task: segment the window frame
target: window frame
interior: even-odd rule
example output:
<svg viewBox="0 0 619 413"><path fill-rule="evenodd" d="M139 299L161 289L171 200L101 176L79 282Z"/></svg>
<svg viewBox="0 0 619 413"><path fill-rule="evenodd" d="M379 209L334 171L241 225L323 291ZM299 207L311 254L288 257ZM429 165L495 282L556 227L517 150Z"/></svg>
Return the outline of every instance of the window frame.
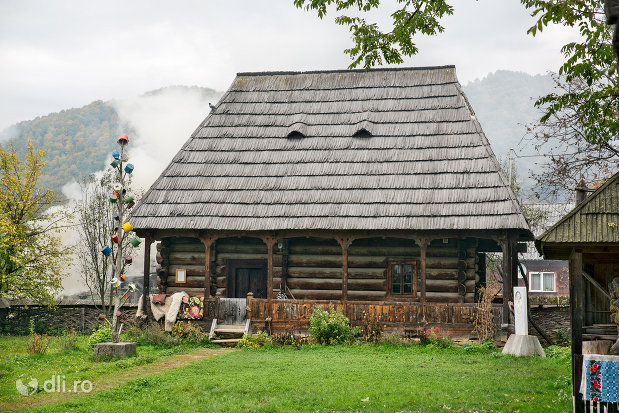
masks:
<svg viewBox="0 0 619 413"><path fill-rule="evenodd" d="M417 299L420 291L418 290L419 284L418 277L419 279L419 260L411 259L405 259L391 258L387 260L387 275L386 279L387 283L386 290L386 296L393 298L412 298ZM394 293L392 289L392 281L393 277L392 270L393 265L401 265L401 279L400 283L401 291L400 293ZM406 265L412 265L411 293L404 293L404 279L403 266Z"/></svg>
<svg viewBox="0 0 619 413"><path fill-rule="evenodd" d="M529 291L539 293L557 293L556 280L556 272L548 271L532 271L528 273L529 277ZM544 274L552 274L553 280L552 290L544 290ZM534 275L539 276L540 285L540 289L532 289L532 280Z"/></svg>

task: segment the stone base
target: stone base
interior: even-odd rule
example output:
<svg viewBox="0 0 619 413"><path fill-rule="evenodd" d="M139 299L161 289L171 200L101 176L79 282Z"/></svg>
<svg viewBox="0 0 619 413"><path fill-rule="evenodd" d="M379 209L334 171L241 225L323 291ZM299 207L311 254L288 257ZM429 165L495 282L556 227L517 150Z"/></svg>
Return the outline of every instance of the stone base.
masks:
<svg viewBox="0 0 619 413"><path fill-rule="evenodd" d="M94 353L95 357L114 357L112 358L130 356L136 355L136 342L121 342L117 343L109 342L104 343L100 343L95 345L94 349Z"/></svg>
<svg viewBox="0 0 619 413"><path fill-rule="evenodd" d="M503 354L511 354L517 356L534 356L538 355L545 358L545 353L537 337L529 335L522 335L512 334L508 339L502 351Z"/></svg>

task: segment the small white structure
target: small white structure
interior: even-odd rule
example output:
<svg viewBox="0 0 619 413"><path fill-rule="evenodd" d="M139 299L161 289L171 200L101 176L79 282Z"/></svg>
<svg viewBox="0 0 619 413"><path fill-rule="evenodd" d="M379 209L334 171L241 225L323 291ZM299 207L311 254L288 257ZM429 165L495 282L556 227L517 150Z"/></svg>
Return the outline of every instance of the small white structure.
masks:
<svg viewBox="0 0 619 413"><path fill-rule="evenodd" d="M515 326L515 334L511 334L503 350L503 354L511 354L517 356L533 356L538 355L545 358L545 353L537 337L528 335L527 300L527 292L526 287L514 287L514 304Z"/></svg>

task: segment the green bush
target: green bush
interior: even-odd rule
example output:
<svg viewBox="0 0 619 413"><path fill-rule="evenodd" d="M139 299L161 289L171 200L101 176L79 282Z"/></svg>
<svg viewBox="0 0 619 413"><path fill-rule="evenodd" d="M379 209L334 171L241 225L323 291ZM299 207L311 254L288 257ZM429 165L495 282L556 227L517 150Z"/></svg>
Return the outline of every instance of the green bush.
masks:
<svg viewBox="0 0 619 413"><path fill-rule="evenodd" d="M332 310L328 312L317 307L312 313L310 319L310 324L309 333L316 342L322 344L340 344L352 342L359 333L359 329L351 327L348 319L343 313Z"/></svg>
<svg viewBox="0 0 619 413"><path fill-rule="evenodd" d="M558 359L563 360L569 360L571 357L571 347L565 347L554 345L546 348L545 351L546 357Z"/></svg>
<svg viewBox="0 0 619 413"><path fill-rule="evenodd" d="M65 330L63 334L58 337L58 341L60 349L64 351L75 349L78 347L77 342L78 333L73 329L71 330Z"/></svg>
<svg viewBox="0 0 619 413"><path fill-rule="evenodd" d="M241 340L241 341L237 343L237 348L246 349L257 349L266 346L271 346L273 342L271 337L265 331L260 331L255 334L245 334Z"/></svg>
<svg viewBox="0 0 619 413"><path fill-rule="evenodd" d="M494 342L491 340L480 342L475 342L462 346L463 350L468 353L481 353L479 354L487 353L496 352L498 349Z"/></svg>
<svg viewBox="0 0 619 413"><path fill-rule="evenodd" d="M208 334L204 333L200 327L192 325L190 321L182 322L184 321L177 321L174 326L172 330L172 336L178 341L194 344L210 343L209 342Z"/></svg>
<svg viewBox="0 0 619 413"><path fill-rule="evenodd" d="M99 325L99 327L93 331L88 340L88 345L93 348L97 344L107 342L112 342L112 334L111 327L107 325Z"/></svg>
<svg viewBox="0 0 619 413"><path fill-rule="evenodd" d="M444 348L453 347L454 344L451 338L452 334L451 332L447 332L441 331L439 327L433 327L424 331L421 335L421 343L427 345L432 345L436 347Z"/></svg>
<svg viewBox="0 0 619 413"><path fill-rule="evenodd" d="M142 345L151 345L163 347L170 347L174 345L175 341L173 336L166 333L159 323L155 322L150 322L141 329L134 327L131 328L126 332L125 337L130 341L134 341Z"/></svg>

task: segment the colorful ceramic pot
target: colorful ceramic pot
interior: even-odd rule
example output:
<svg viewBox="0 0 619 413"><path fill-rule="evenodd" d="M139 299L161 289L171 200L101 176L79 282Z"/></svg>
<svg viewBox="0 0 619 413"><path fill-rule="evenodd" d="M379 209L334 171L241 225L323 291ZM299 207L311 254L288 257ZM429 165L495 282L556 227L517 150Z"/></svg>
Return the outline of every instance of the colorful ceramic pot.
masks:
<svg viewBox="0 0 619 413"><path fill-rule="evenodd" d="M112 250L109 246L105 246L101 251L105 256L109 256L112 252Z"/></svg>
<svg viewBox="0 0 619 413"><path fill-rule="evenodd" d="M123 224L122 227L125 232L126 233L130 232L133 228L131 224L128 222L127 222Z"/></svg>

